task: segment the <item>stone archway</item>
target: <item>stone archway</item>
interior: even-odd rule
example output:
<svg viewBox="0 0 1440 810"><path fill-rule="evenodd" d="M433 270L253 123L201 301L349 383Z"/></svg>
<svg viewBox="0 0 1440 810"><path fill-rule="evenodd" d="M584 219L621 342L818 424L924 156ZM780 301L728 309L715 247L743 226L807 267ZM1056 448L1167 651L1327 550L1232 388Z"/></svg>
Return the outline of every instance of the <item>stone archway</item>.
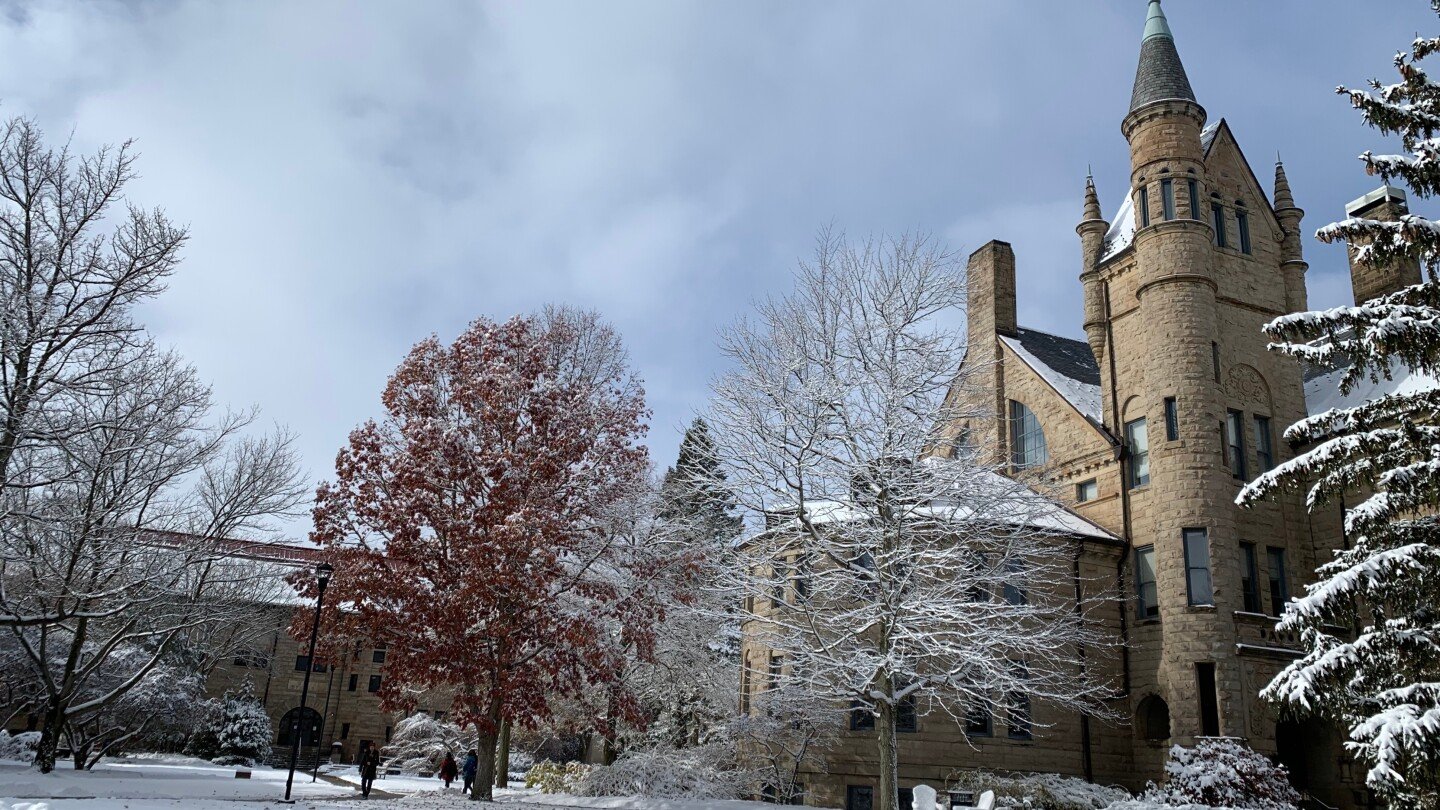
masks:
<svg viewBox="0 0 1440 810"><path fill-rule="evenodd" d="M299 727L301 747L312 747L319 746L321 741L323 721L319 712L309 707L302 708L297 707L286 712L279 725L277 743L281 746L291 746L294 741L294 730Z"/></svg>

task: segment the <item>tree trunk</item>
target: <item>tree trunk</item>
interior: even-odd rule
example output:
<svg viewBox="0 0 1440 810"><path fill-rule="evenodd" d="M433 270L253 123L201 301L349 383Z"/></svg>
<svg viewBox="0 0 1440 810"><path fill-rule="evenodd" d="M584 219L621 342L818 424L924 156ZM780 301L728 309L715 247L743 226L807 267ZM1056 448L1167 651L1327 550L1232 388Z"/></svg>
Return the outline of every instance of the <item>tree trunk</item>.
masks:
<svg viewBox="0 0 1440 810"><path fill-rule="evenodd" d="M42 773L49 773L54 770L56 762L56 753L59 740L61 711L57 703L52 701L47 704L42 720L41 737L37 746L34 763Z"/></svg>
<svg viewBox="0 0 1440 810"><path fill-rule="evenodd" d="M878 716L876 722L878 733L879 761L879 778L878 795L874 797L874 810L911 810L907 808L897 808L898 788L898 761L896 741L896 713L894 705L887 701L881 701L878 706ZM883 691L890 692L888 681Z"/></svg>
<svg viewBox="0 0 1440 810"><path fill-rule="evenodd" d="M502 698L492 682L488 697L489 703L486 714L488 720L487 729L480 734L476 777L473 783L470 798L474 800L492 801L495 778L497 739L502 728Z"/></svg>
<svg viewBox="0 0 1440 810"><path fill-rule="evenodd" d="M494 783L497 788L508 788L508 777L511 730L511 724L509 720L505 720L501 725L496 754L496 770Z"/></svg>

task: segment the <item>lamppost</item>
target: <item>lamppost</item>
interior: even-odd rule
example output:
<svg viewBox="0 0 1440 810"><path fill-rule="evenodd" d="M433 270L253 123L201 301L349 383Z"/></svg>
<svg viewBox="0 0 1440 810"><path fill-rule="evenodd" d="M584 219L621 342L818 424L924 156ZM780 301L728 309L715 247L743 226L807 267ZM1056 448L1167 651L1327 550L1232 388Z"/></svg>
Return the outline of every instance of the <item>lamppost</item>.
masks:
<svg viewBox="0 0 1440 810"><path fill-rule="evenodd" d="M295 714L291 729L292 746L289 770L287 777L284 802L293 803L291 796L294 773L297 767L301 738L301 726L304 720L308 691L315 660L315 651L325 588L333 572L333 568L330 564L322 562L314 570L318 588L315 612L309 644L299 709Z"/></svg>

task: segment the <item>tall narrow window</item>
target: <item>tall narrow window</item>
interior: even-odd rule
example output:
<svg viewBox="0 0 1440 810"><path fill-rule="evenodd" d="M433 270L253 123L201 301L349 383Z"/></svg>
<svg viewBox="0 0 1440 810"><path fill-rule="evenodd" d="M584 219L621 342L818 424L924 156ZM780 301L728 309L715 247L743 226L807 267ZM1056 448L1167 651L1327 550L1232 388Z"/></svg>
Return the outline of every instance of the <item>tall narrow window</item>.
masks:
<svg viewBox="0 0 1440 810"><path fill-rule="evenodd" d="M1216 737L1220 735L1220 728L1218 698L1216 687L1215 666L1214 662L1201 662L1196 664L1197 690L1201 721L1201 736Z"/></svg>
<svg viewBox="0 0 1440 810"><path fill-rule="evenodd" d="M873 730L875 726L875 717L869 708L856 699L852 704L850 716L850 730L857 731Z"/></svg>
<svg viewBox="0 0 1440 810"><path fill-rule="evenodd" d="M747 659L742 662L742 669L740 675L740 715L748 715L750 711L750 705L752 685L751 670Z"/></svg>
<svg viewBox="0 0 1440 810"><path fill-rule="evenodd" d="M353 692L357 690L358 684L358 674L353 673L349 675L347 690Z"/></svg>
<svg viewBox="0 0 1440 810"><path fill-rule="evenodd" d="M1164 219L1168 221L1175 219L1175 204L1174 185L1172 179L1167 178L1161 181L1162 199L1162 210Z"/></svg>
<svg viewBox="0 0 1440 810"><path fill-rule="evenodd" d="M1177 399L1174 397L1166 397L1164 401L1166 436L1167 441L1174 441L1178 439L1178 410Z"/></svg>
<svg viewBox="0 0 1440 810"><path fill-rule="evenodd" d="M901 698L896 705L896 732L913 733L918 730L918 715L916 702L913 692Z"/></svg>
<svg viewBox="0 0 1440 810"><path fill-rule="evenodd" d="M1137 616L1141 619L1154 619L1159 617L1158 595L1154 562L1154 546L1143 546L1135 550L1135 569Z"/></svg>
<svg viewBox="0 0 1440 810"><path fill-rule="evenodd" d="M792 592L797 603L802 603L808 598L810 590L810 582L811 564L808 556L802 556L797 559L792 569Z"/></svg>
<svg viewBox="0 0 1440 810"><path fill-rule="evenodd" d="M1187 181L1188 187L1188 201L1190 218L1194 220L1201 220L1202 202L1199 196L1199 188L1198 183L1194 178Z"/></svg>
<svg viewBox="0 0 1440 810"><path fill-rule="evenodd" d="M1267 563L1272 615L1281 615L1288 600L1288 590L1286 578L1285 553L1283 548L1267 547Z"/></svg>
<svg viewBox="0 0 1440 810"><path fill-rule="evenodd" d="M1211 207L1212 224L1214 231L1214 236L1215 244L1220 247L1227 247L1227 240L1224 210L1222 205L1216 202L1212 202Z"/></svg>
<svg viewBox="0 0 1440 810"><path fill-rule="evenodd" d="M367 691L371 693L376 693L380 690L382 678L380 675L371 675L368 680Z"/></svg>
<svg viewBox="0 0 1440 810"><path fill-rule="evenodd" d="M1139 201L1140 209L1141 227L1147 227L1150 223L1150 211L1148 195L1148 188L1142 186L1139 191Z"/></svg>
<svg viewBox="0 0 1440 810"><path fill-rule="evenodd" d="M1220 352L1218 342L1211 341L1212 369L1213 375L1215 382L1220 382L1221 373Z"/></svg>
<svg viewBox="0 0 1440 810"><path fill-rule="evenodd" d="M1256 442L1257 464L1260 472L1268 471L1274 467L1273 436L1269 417L1257 415L1254 418L1256 434Z"/></svg>
<svg viewBox="0 0 1440 810"><path fill-rule="evenodd" d="M1044 432L1033 412L1020 402L1011 400L1010 405L1010 421L1012 454L1012 463L1018 468L1041 467L1048 461L1048 452Z"/></svg>
<svg viewBox="0 0 1440 810"><path fill-rule="evenodd" d="M1003 585L1003 595L1006 602L1013 606L1020 606L1028 604L1027 594L1020 584L1024 564L1019 560L1013 558L1007 565L1007 573L1006 580Z"/></svg>
<svg viewBox="0 0 1440 810"><path fill-rule="evenodd" d="M1128 484L1130 488L1147 485L1150 480L1148 462L1148 434L1145 417L1125 423L1125 435L1129 457L1128 474Z"/></svg>
<svg viewBox="0 0 1440 810"><path fill-rule="evenodd" d="M965 732L968 737L989 737L993 735L993 722L991 709L988 702L978 700L971 703L967 708L965 716Z"/></svg>
<svg viewBox="0 0 1440 810"><path fill-rule="evenodd" d="M1262 612L1258 579L1257 558L1257 553L1255 544L1243 541L1240 545L1241 555L1241 587L1245 612L1257 613Z"/></svg>
<svg viewBox="0 0 1440 810"><path fill-rule="evenodd" d="M1246 455L1244 437L1244 428L1243 413L1233 409L1227 411L1226 428L1226 445L1228 461L1233 475L1236 479L1246 480Z"/></svg>
<svg viewBox="0 0 1440 810"><path fill-rule="evenodd" d="M1032 728L1031 703L1029 695L1023 691L1017 690L1009 693L1006 697L1008 735L1010 739L1027 740L1032 738ZM1022 680L1029 676L1024 663L1017 663L1013 665L1017 677Z"/></svg>
<svg viewBox="0 0 1440 810"><path fill-rule="evenodd" d="M1213 606L1214 603L1210 564L1210 555L1207 529L1201 528L1183 529L1182 536L1184 551L1188 597L1189 604L1193 606Z"/></svg>
<svg viewBox="0 0 1440 810"><path fill-rule="evenodd" d="M1240 210L1236 214L1237 222L1237 227L1240 244L1240 248L1243 253L1248 255L1252 253L1251 239L1250 234L1249 221L1247 212Z"/></svg>
<svg viewBox="0 0 1440 810"><path fill-rule="evenodd" d="M783 656L776 653L771 653L769 657L766 686L767 690L776 688L779 684L783 667Z"/></svg>

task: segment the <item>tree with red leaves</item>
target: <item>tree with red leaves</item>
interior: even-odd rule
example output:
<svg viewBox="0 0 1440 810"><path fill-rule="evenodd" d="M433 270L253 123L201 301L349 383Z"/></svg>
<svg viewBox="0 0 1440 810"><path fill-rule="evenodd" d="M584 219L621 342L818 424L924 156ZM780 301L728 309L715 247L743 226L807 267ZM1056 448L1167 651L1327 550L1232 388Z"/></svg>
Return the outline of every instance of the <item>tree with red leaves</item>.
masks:
<svg viewBox="0 0 1440 810"><path fill-rule="evenodd" d="M591 313L549 308L543 314L496 323L481 317L448 347L433 337L414 347L384 388L385 418L360 425L337 457L335 481L318 487L312 535L336 569L325 629L333 656L360 638L388 644L381 698L387 710L407 708L418 690L453 690L455 720L475 726L482 748L472 798L490 799L496 739L504 722L530 727L545 721L558 701L597 689L611 690L617 710L635 712L618 679L624 653L648 655L662 604L646 583L669 581L655 572L672 564L657 549L627 541L631 534L611 531L617 510L645 485L648 452L639 444L649 412L616 333Z"/></svg>

